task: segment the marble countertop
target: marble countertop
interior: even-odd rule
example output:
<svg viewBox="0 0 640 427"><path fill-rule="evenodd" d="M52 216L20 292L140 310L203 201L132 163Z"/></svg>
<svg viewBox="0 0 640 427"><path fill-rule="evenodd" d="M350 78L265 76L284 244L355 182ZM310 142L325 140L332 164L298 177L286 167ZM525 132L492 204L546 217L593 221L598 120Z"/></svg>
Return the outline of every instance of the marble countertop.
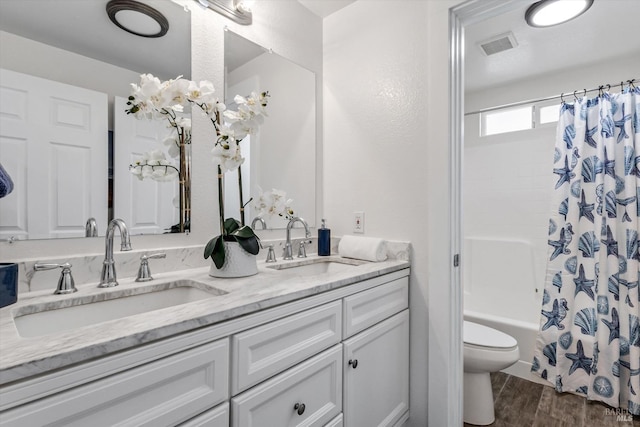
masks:
<svg viewBox="0 0 640 427"><path fill-rule="evenodd" d="M266 268L271 265L258 261L259 274L245 278L227 279L212 278L208 274L209 268L196 268L153 275L154 281L141 283L135 282L133 278L119 279L119 287L103 289L97 287L97 282L77 286L78 292L68 295L52 295L50 291L31 292L20 296L16 304L0 309L0 384L4 384L164 338L310 296L410 267L408 260L390 259L383 262L361 262L353 268L306 277L296 274L294 270ZM75 304L81 299L84 303L104 300L106 295L112 292L134 295L149 287L185 279L192 280L191 285L203 289L214 288L216 295L205 299L95 324L83 326L35 337L25 338L20 336L13 320L14 315L23 315L36 311L49 310ZM300 263L300 260L281 261L276 264ZM331 256L323 259L335 259L341 257Z"/></svg>

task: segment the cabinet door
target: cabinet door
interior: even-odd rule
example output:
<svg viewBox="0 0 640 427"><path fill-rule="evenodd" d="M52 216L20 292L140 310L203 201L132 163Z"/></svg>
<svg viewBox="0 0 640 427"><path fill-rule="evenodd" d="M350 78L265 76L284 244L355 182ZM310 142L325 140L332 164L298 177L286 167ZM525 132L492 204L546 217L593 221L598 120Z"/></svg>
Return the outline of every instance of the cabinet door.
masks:
<svg viewBox="0 0 640 427"><path fill-rule="evenodd" d="M404 416L409 407L409 320L408 309L366 330L344 342L344 406L343 410L345 427L359 427L392 426Z"/></svg>
<svg viewBox="0 0 640 427"><path fill-rule="evenodd" d="M232 427L292 427L296 426L319 427L324 425L340 414L342 407L342 364L342 345L339 344L322 353L233 398L231 402L232 410Z"/></svg>

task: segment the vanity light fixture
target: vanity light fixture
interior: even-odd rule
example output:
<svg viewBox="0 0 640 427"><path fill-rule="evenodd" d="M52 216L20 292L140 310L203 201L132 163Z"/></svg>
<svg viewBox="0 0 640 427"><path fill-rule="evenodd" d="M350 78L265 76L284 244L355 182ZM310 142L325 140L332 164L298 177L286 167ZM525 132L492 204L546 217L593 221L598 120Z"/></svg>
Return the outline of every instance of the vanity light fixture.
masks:
<svg viewBox="0 0 640 427"><path fill-rule="evenodd" d="M588 10L592 5L594 0L541 0L531 5L525 13L525 19L528 24L533 27L547 27L557 25L573 19L579 16Z"/></svg>
<svg viewBox="0 0 640 427"><path fill-rule="evenodd" d="M207 7L232 20L237 23L244 25L252 25L252 16L251 7L252 1L248 0L195 0L203 6Z"/></svg>
<svg viewBox="0 0 640 427"><path fill-rule="evenodd" d="M141 2L133 0L110 0L106 6L107 13L111 21L120 28L132 34L143 37L156 38L164 36L168 31L169 27L169 23L167 19L162 13L150 6Z"/></svg>

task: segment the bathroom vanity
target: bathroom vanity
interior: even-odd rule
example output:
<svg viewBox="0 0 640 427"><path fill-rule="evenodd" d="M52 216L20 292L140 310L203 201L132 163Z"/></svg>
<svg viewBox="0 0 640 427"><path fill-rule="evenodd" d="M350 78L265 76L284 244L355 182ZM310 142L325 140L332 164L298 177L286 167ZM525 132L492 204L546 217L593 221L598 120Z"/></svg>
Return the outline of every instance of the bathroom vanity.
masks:
<svg viewBox="0 0 640 427"><path fill-rule="evenodd" d="M259 262L259 274L247 278L219 280L209 277L205 268L154 275L155 280L142 284L124 278L115 290L98 289L94 284L79 286L79 292L66 296L37 294L20 298L17 304L0 310L0 426L50 425L195 426L255 427L260 426L401 426L409 417L409 319L408 300L409 262L395 259L377 263L351 263L348 268L332 268L329 264L342 264L340 257L321 257L326 264L316 269L313 257L306 261L283 261L271 266ZM145 311L146 299L135 304L136 314L122 317L119 305L105 310L117 318L95 320L84 314L64 319L72 325L46 331L36 326L55 322L53 318L37 319L39 312L64 312L74 305L87 306L108 302L107 292L121 292L119 299L136 298L144 294L169 292L184 287L186 297L167 293L170 299L185 298L184 303ZM31 316L36 327L20 320Z"/></svg>

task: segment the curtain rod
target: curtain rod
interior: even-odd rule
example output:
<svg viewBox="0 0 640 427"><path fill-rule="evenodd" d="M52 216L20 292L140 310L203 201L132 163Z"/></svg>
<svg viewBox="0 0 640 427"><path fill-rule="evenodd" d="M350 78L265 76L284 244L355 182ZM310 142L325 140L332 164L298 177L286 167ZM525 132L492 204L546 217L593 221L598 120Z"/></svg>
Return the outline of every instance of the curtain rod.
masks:
<svg viewBox="0 0 640 427"><path fill-rule="evenodd" d="M472 115L504 109L528 104L535 103L557 99L562 99L567 94L564 93L543 98L533 99L511 103L498 106L481 109L474 111L465 113L464 116ZM633 86L633 83L639 79L632 79L613 85L603 85L593 89L579 91L575 91L572 93L568 93L568 95L572 95L576 96L578 93L586 95L586 93L603 90L606 87L608 91L610 88L621 87L625 85Z"/></svg>

